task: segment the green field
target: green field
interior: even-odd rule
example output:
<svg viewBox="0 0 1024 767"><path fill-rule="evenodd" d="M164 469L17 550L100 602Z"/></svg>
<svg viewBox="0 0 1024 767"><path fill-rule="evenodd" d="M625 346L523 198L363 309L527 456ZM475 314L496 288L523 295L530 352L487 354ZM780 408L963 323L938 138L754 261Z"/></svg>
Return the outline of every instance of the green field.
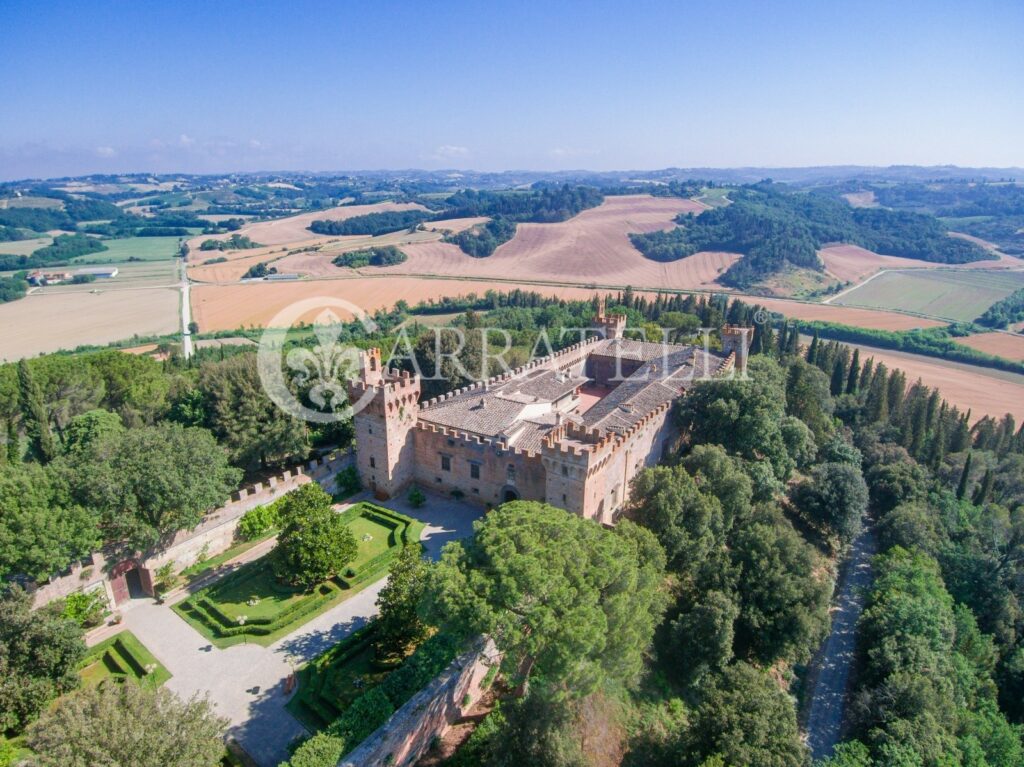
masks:
<svg viewBox="0 0 1024 767"><path fill-rule="evenodd" d="M45 237L7 242L0 242L0 254L7 255L29 255L34 251L52 244L53 238L49 236L43 236Z"/></svg>
<svg viewBox="0 0 1024 767"><path fill-rule="evenodd" d="M359 547L356 559L348 565L343 573L311 590L306 591L281 582L274 576L270 554L248 564L189 597L171 608L217 646L224 647L246 641L267 645L292 632L311 619L385 575L393 558L404 546L418 541L424 524L396 512L364 502L353 505L342 514L355 536Z"/></svg>
<svg viewBox="0 0 1024 767"><path fill-rule="evenodd" d="M129 678L142 683L155 686L160 686L172 676L167 670L130 631L125 630L90 648L79 667L79 674L86 686L95 686L108 679L122 681Z"/></svg>
<svg viewBox="0 0 1024 767"><path fill-rule="evenodd" d="M72 260L76 264L99 264L127 262L131 257L145 261L153 261L174 259L178 252L180 237L132 237L130 238L103 240L103 244L107 247L107 251L80 256Z"/></svg>
<svg viewBox="0 0 1024 767"><path fill-rule="evenodd" d="M984 312L988 307L1024 286L1024 272L977 270L921 270L885 272L833 301L834 305L900 310L955 321L971 321Z"/></svg>

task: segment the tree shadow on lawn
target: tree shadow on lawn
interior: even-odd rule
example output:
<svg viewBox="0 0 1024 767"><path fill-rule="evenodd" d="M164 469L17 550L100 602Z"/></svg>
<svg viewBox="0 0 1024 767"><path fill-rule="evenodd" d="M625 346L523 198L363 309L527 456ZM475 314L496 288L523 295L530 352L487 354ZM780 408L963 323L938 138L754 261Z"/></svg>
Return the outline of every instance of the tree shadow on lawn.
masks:
<svg viewBox="0 0 1024 767"><path fill-rule="evenodd" d="M299 634L282 640L274 651L289 656L297 665L312 660L352 633L365 626L369 623L369 617L359 616L348 620L343 620L336 623L329 629Z"/></svg>

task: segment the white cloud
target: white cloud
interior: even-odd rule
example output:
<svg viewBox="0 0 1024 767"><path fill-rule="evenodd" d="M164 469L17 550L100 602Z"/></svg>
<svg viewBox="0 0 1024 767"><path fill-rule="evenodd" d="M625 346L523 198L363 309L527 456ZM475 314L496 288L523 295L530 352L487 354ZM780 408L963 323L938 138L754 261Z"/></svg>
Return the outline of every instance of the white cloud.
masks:
<svg viewBox="0 0 1024 767"><path fill-rule="evenodd" d="M182 133L179 138L179 144L184 147L190 147L195 144L195 139L191 137L186 134Z"/></svg>
<svg viewBox="0 0 1024 767"><path fill-rule="evenodd" d="M116 156L117 152L113 147L107 146L100 146L95 148L95 154L100 157L105 158L110 158Z"/></svg>
<svg viewBox="0 0 1024 767"><path fill-rule="evenodd" d="M433 156L438 159L445 159L465 157L470 153L468 147L453 145L441 145L435 149Z"/></svg>

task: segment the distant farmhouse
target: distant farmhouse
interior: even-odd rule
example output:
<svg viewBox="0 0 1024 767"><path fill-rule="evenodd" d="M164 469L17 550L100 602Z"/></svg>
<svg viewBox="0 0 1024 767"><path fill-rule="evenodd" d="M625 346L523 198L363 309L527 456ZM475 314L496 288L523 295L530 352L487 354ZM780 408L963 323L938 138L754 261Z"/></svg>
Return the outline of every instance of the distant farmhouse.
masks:
<svg viewBox="0 0 1024 767"><path fill-rule="evenodd" d="M598 336L508 373L421 403L419 378L412 374L383 368L379 348L363 353L359 378L349 384L351 402L366 398L367 404L354 417L358 467L362 480L382 500L403 492L411 483L490 506L517 499L544 501L605 524L613 524L628 499L630 483L640 470L658 463L678 437L671 414L672 406L697 380L745 369L752 328L724 327L722 352L696 347L623 339L626 316L605 314L603 305L594 321Z"/></svg>

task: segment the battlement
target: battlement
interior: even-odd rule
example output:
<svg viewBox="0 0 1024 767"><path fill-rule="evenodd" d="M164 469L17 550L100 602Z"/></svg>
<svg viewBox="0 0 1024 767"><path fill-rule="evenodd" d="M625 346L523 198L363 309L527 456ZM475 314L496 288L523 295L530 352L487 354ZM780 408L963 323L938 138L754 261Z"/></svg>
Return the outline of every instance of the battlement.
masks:
<svg viewBox="0 0 1024 767"><path fill-rule="evenodd" d="M421 407L425 409L462 395L469 393L486 391L496 384L500 384L521 376L535 369L564 368L582 359L585 355L580 353L602 339L596 338L591 338L569 346L552 354L534 359L527 363L514 369L471 384L427 400L421 403Z"/></svg>
<svg viewBox="0 0 1024 767"><path fill-rule="evenodd" d="M415 428L422 432L434 433L466 445L493 447L507 454L523 456L537 456L537 452L509 445L505 439L485 436L434 423L418 421Z"/></svg>
<svg viewBox="0 0 1024 767"><path fill-rule="evenodd" d="M723 352L734 357L734 367L742 373L746 371L747 358L753 335L753 328L729 325L724 325L721 330L722 346Z"/></svg>

